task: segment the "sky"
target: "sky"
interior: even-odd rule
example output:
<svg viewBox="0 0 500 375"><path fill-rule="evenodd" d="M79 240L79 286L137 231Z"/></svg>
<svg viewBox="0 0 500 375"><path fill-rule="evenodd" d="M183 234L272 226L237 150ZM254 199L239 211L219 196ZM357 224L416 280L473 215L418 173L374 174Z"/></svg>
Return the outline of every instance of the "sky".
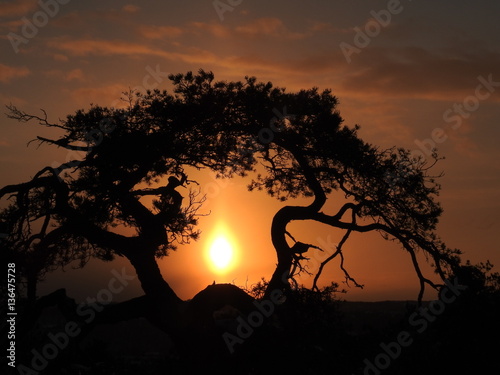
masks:
<svg viewBox="0 0 500 375"><path fill-rule="evenodd" d="M445 159L436 166L436 172L444 172L440 197L444 212L437 231L450 248L460 248L473 263L489 260L500 268L499 238L500 208L500 150L498 143L500 132L500 3L495 0L469 1L459 0L438 2L419 0L361 1L235 0L133 1L20 0L0 2L0 105L14 104L27 112L38 113L44 109L53 121L94 104L116 107L123 90L172 89L166 75L202 69L214 72L216 80L242 80L249 75L291 91L315 87L332 90L339 99L338 108L347 126L360 125L359 137L382 148L398 146L426 155L433 146ZM181 297L187 299L214 281L248 286L273 273L276 261L270 238L270 222L282 203L259 193L247 193L245 179L221 180L206 172L192 175L200 182L201 193L208 197L200 218L201 240L182 247L159 262L164 277ZM364 289L346 286L337 261L326 268L320 283L336 281L349 292L341 298L367 301L417 298L419 283L408 256L397 244L384 241L378 234L354 235L345 248L346 267ZM57 137L58 132L31 124L20 124L2 115L0 119L0 185L25 182L46 165L56 166L70 157L66 151L29 142L38 135ZM116 272L134 273L124 258L108 263L93 260L82 270L69 269L51 274L40 286L40 295L65 286L69 295L80 301L99 294ZM326 253L310 252L312 272L340 240L343 233L322 225L294 222L289 228L297 239L323 247ZM236 252L232 267L224 273L217 273L206 259L208 250L219 234L226 236ZM122 300L142 294L136 278L114 300ZM309 287L313 279L303 276L298 281ZM339 203L332 197L330 209Z"/></svg>

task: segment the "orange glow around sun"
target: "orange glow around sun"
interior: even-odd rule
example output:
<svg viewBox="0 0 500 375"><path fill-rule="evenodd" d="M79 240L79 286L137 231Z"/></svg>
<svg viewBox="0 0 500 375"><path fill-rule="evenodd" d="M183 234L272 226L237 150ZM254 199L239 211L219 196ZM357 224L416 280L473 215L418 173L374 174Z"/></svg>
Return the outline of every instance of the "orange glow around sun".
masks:
<svg viewBox="0 0 500 375"><path fill-rule="evenodd" d="M230 231L227 229L225 225L219 223L215 228L206 244L205 255L205 259L211 271L219 275L224 274L234 269L238 262L238 251L236 242Z"/></svg>

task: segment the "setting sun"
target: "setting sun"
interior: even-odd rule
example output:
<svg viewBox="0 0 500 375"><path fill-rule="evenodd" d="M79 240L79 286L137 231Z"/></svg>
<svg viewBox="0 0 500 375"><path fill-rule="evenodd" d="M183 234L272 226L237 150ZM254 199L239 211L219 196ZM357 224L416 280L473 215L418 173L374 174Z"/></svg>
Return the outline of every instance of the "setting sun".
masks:
<svg viewBox="0 0 500 375"><path fill-rule="evenodd" d="M227 273L235 267L237 262L237 256L236 243L232 236L225 226L218 224L206 246L206 260L209 267L214 273L221 274Z"/></svg>
<svg viewBox="0 0 500 375"><path fill-rule="evenodd" d="M212 244L210 248L210 257L211 261L215 267L219 270L223 270L227 268L231 261L233 257L233 250L231 245L226 238L221 236L217 238Z"/></svg>

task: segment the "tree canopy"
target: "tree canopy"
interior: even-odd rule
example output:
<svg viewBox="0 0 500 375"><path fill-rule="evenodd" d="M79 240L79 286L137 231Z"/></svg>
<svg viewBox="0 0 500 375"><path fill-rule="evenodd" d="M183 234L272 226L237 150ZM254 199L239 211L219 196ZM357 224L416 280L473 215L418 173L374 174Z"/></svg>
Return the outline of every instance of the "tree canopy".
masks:
<svg viewBox="0 0 500 375"><path fill-rule="evenodd" d="M0 191L2 197L12 194L13 202L1 215L9 226L8 241L13 248L50 258L43 264L64 264L78 258L83 264L91 257L109 260L116 255L128 257L137 269L143 258L163 257L178 244L197 238L196 211L204 199L192 191L186 204L175 188L191 183L186 174L186 168L210 169L225 177L250 174L249 190L259 189L282 201L300 197L311 197L311 203L304 207L285 205L274 217L270 234L279 260L269 288L286 288L290 277L306 260L302 254L312 246L299 243L292 247L287 244L287 224L299 220L312 220L345 230L345 235L334 256L343 256L341 247L351 233L376 231L386 238L398 241L410 255L421 284L421 299L426 284L437 287L420 269L416 254L420 250L429 257L442 279L448 278L452 267L459 265L458 251L447 248L434 232L442 210L436 199L440 186L428 171L437 160L436 154L431 162L412 156L408 150L396 148L382 150L359 139L357 127L346 127L337 109L338 99L328 90L320 91L316 88L290 93L283 89L247 76L243 82L214 81L213 73L201 70L197 73L171 75L174 93L156 90L145 93L128 93L126 109L108 108L93 105L87 110L80 110L57 123L50 123L45 116L33 116L10 105L10 117L23 121L36 120L40 125L60 129L63 135L56 139L38 137L36 141L64 148L79 156L56 168L48 167L41 170L28 182L3 187ZM335 190L341 193L346 200L337 213L325 213L325 205ZM120 235L113 230L117 225L131 227L136 231L134 236ZM148 196L154 198L154 204L149 206L140 200ZM165 186L157 185L170 176ZM286 115L287 108L294 115Z"/></svg>

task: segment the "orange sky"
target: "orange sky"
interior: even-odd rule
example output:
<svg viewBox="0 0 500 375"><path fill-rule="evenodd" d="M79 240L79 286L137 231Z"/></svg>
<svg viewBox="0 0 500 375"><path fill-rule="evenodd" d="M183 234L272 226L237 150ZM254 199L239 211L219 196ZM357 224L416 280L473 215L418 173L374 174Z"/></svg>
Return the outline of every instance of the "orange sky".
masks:
<svg viewBox="0 0 500 375"><path fill-rule="evenodd" d="M436 169L445 171L440 199L445 210L438 232L449 246L463 249L465 258L477 262L489 259L500 268L498 242L500 172L498 139L500 134L500 40L498 25L499 4L496 0L475 2L387 1L352 2L348 1L225 1L225 12L215 9L212 1L61 1L44 1L19 0L0 2L0 104L12 103L31 113L45 108L53 121L90 104L116 105L121 92L128 89L170 88L165 75L199 69L212 70L219 80L242 80L245 75L252 75L292 91L309 87L331 88L340 101L339 109L347 125L361 124L360 137L381 147L402 146L417 151L434 142L445 159ZM205 173L196 176L209 199L203 210L212 214L200 219L201 239L160 261L165 277L183 298L187 298L214 281L245 285L271 275L276 262L269 234L272 217L282 204L260 193L247 193L244 180L218 181ZM352 275L366 287L362 291L352 288L344 298L362 300L417 298L418 282L407 255L394 244L385 242L377 235L356 235L346 246L346 263ZM65 161L68 153L47 146L26 148L26 143L38 134L57 136L53 131L17 123L4 117L0 120L0 185L25 181L46 165L55 165ZM85 269L51 276L41 287L42 294L62 285L78 299L94 296L110 277L110 269L129 265L123 259L112 263L93 262ZM213 274L205 261L204 253L217 223L222 223L232 234L238 247L239 264L226 275ZM301 240L324 245L339 242L341 233L324 226L301 223L291 226L292 233ZM336 262L323 275L324 282L343 279ZM138 284L135 280L118 300L141 294ZM312 253L312 269L320 258ZM309 286L312 280L303 278L303 282Z"/></svg>

